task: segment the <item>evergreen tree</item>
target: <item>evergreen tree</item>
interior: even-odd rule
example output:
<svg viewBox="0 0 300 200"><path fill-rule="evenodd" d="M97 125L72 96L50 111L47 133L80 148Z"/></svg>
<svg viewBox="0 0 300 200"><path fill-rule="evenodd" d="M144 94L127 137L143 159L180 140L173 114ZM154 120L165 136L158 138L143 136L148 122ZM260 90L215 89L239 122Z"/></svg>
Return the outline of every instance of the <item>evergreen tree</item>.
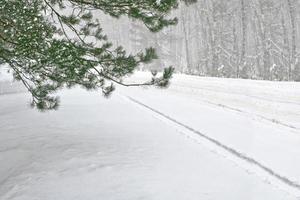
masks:
<svg viewBox="0 0 300 200"><path fill-rule="evenodd" d="M32 95L32 105L40 110L57 108L59 102L58 97L53 96L54 92L63 87L82 86L87 89L101 89L104 95L108 96L114 89L114 83L127 86L154 85L161 87L167 86L172 75L173 68L166 68L161 77L153 77L149 82L138 84L126 84L122 82L122 78L131 73L142 63L148 63L157 56L153 48L148 48L144 52L129 56L121 46L113 48L112 44L102 32L100 21L94 15L98 10L113 17L119 17L123 15L139 20L152 32L157 32L167 26L176 24L177 18L168 19L166 15L178 6L178 0L59 0L0 0L0 63L7 63L13 71L14 78L22 82ZM194 0L184 0L189 3Z"/></svg>

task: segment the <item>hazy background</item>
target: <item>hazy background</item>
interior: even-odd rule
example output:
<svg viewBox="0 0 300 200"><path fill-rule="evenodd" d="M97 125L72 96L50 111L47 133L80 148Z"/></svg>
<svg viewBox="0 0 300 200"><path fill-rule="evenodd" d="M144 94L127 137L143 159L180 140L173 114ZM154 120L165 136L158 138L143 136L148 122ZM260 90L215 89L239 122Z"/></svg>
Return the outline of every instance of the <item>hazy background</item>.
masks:
<svg viewBox="0 0 300 200"><path fill-rule="evenodd" d="M146 67L141 67L142 70L150 68L159 70L166 66L173 65L178 72L206 76L229 77L236 77L254 79L276 80L280 81L291 80L300 81L299 44L299 28L300 22L299 17L300 5L299 1L291 0L198 0L198 2L188 6L181 4L179 9L173 12L170 16L176 16L179 20L178 25L169 27L158 33L150 33L142 23L125 18L117 19L113 19L104 15L100 17L105 31L108 35L110 39L114 41L115 45L123 45L128 51L133 53L141 51L143 48L151 46L155 47L161 59Z"/></svg>

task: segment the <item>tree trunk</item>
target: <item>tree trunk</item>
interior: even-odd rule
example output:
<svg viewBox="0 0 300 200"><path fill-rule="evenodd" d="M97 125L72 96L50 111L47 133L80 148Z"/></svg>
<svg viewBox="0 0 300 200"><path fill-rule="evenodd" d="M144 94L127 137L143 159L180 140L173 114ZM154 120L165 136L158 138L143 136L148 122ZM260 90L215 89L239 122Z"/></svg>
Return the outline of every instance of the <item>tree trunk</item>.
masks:
<svg viewBox="0 0 300 200"><path fill-rule="evenodd" d="M189 23L189 20L186 20L182 9L181 11L182 28L183 29L185 45L186 62L187 66L188 73L191 73L192 70L191 69L192 65L191 67L190 57L191 59L190 55L190 52L188 36L188 30L186 26L187 26L187 23ZM186 11L185 13L188 15L188 14Z"/></svg>
<svg viewBox="0 0 300 200"><path fill-rule="evenodd" d="M291 35L292 39L291 44L292 45L291 48L290 63L288 71L288 80L291 80L292 76L292 70L294 69L296 60L295 58L296 54L296 36L295 19L295 4L294 0L287 0L287 1L289 12L291 27Z"/></svg>
<svg viewBox="0 0 300 200"><path fill-rule="evenodd" d="M245 0L242 0L240 1L241 5L241 20L242 34L242 38L241 51L239 63L237 68L237 72L236 77L239 78L240 74L240 68L242 65L243 67L245 62L246 46L246 15Z"/></svg>

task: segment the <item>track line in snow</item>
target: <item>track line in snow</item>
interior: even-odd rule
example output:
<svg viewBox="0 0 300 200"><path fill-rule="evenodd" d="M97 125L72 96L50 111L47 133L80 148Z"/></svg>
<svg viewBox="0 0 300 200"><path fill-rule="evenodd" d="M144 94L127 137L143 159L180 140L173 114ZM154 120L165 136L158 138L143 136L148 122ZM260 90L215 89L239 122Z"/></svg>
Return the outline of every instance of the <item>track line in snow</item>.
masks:
<svg viewBox="0 0 300 200"><path fill-rule="evenodd" d="M244 94L236 92L228 92L219 90L215 90L210 88L206 88L197 86L191 86L189 85L188 87L184 85L182 85L176 84L175 87L179 87L187 89L187 88L191 89L190 88L201 91L202 90L208 91L216 93L231 94L232 96L232 94L240 96L244 96L247 97L264 101L280 103L285 104L300 105L300 103L294 101L276 100L264 97L256 96L254 95Z"/></svg>
<svg viewBox="0 0 300 200"><path fill-rule="evenodd" d="M224 150L231 155L232 155L240 160L244 161L249 165L251 165L259 169L264 172L272 178L285 185L281 188L292 194L297 195L300 199L300 184L291 180L288 178L279 174L269 167L256 160L253 158L246 155L231 147L226 145L219 141L193 128L181 122L180 122L173 118L151 107L129 96L125 96L127 99L134 103L139 105L155 114L160 116L169 121L197 135L214 145Z"/></svg>
<svg viewBox="0 0 300 200"><path fill-rule="evenodd" d="M214 103L214 102L199 98L196 98L196 100L210 104L218 107L222 107L222 108L234 111L239 113L243 113L248 115L251 116L259 118L263 120L265 120L271 123L273 123L284 127L289 128L292 130L290 131L300 130L300 128L293 125L289 124L285 122L283 122L277 119L265 117L265 116L259 114L248 112L244 110L223 104L218 103ZM238 94L235 95L246 96L248 97L248 95ZM223 93L230 94L226 92L225 92L221 92ZM281 103L288 103L286 102L278 102ZM174 86L177 87L178 87L178 85ZM187 88L185 87L181 86L184 88ZM176 94L176 89L175 92ZM276 102L278 101L273 101ZM287 102L290 103L292 102ZM213 91L212 89L211 91ZM250 95L249 97L251 97ZM292 104L294 104L293 102Z"/></svg>
<svg viewBox="0 0 300 200"><path fill-rule="evenodd" d="M199 99L195 99L218 107L221 107L225 109L248 115L254 119L253 117L256 117L269 122L272 123L291 129L291 131L300 130L300 128L294 126L290 124L285 123L279 120L266 117L262 115L248 112L243 110L226 105L217 103L214 103L210 101Z"/></svg>

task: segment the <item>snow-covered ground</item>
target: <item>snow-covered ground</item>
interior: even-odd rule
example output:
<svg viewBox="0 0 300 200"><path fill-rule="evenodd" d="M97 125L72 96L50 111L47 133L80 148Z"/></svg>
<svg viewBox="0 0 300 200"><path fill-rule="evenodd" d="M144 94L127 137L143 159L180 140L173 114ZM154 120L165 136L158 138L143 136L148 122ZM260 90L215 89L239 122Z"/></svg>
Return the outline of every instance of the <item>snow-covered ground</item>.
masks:
<svg viewBox="0 0 300 200"><path fill-rule="evenodd" d="M240 200L297 200L300 196L300 84L259 81L207 78L182 75L176 75L169 89L161 90L150 88L127 88L119 87L110 99L104 99L98 92L87 92L80 89L61 91L61 108L54 112L40 113L28 107L29 96L13 84L6 82L0 83L5 90L0 96L0 200L95 200L101 199L110 200L135 200L139 199L160 200L174 199L179 200L217 200L221 199ZM145 73L138 73L128 81L142 80L146 78Z"/></svg>
<svg viewBox="0 0 300 200"><path fill-rule="evenodd" d="M196 100L224 108L227 110L231 110L245 114L257 120L268 121L298 130L300 130L300 83L292 82L281 82L263 81L240 79L225 79L205 77L182 75L176 74L173 79L171 86L168 90L168 93L180 94L180 96L184 96ZM137 81L147 80L152 76L148 73L140 72L132 76L130 80Z"/></svg>

